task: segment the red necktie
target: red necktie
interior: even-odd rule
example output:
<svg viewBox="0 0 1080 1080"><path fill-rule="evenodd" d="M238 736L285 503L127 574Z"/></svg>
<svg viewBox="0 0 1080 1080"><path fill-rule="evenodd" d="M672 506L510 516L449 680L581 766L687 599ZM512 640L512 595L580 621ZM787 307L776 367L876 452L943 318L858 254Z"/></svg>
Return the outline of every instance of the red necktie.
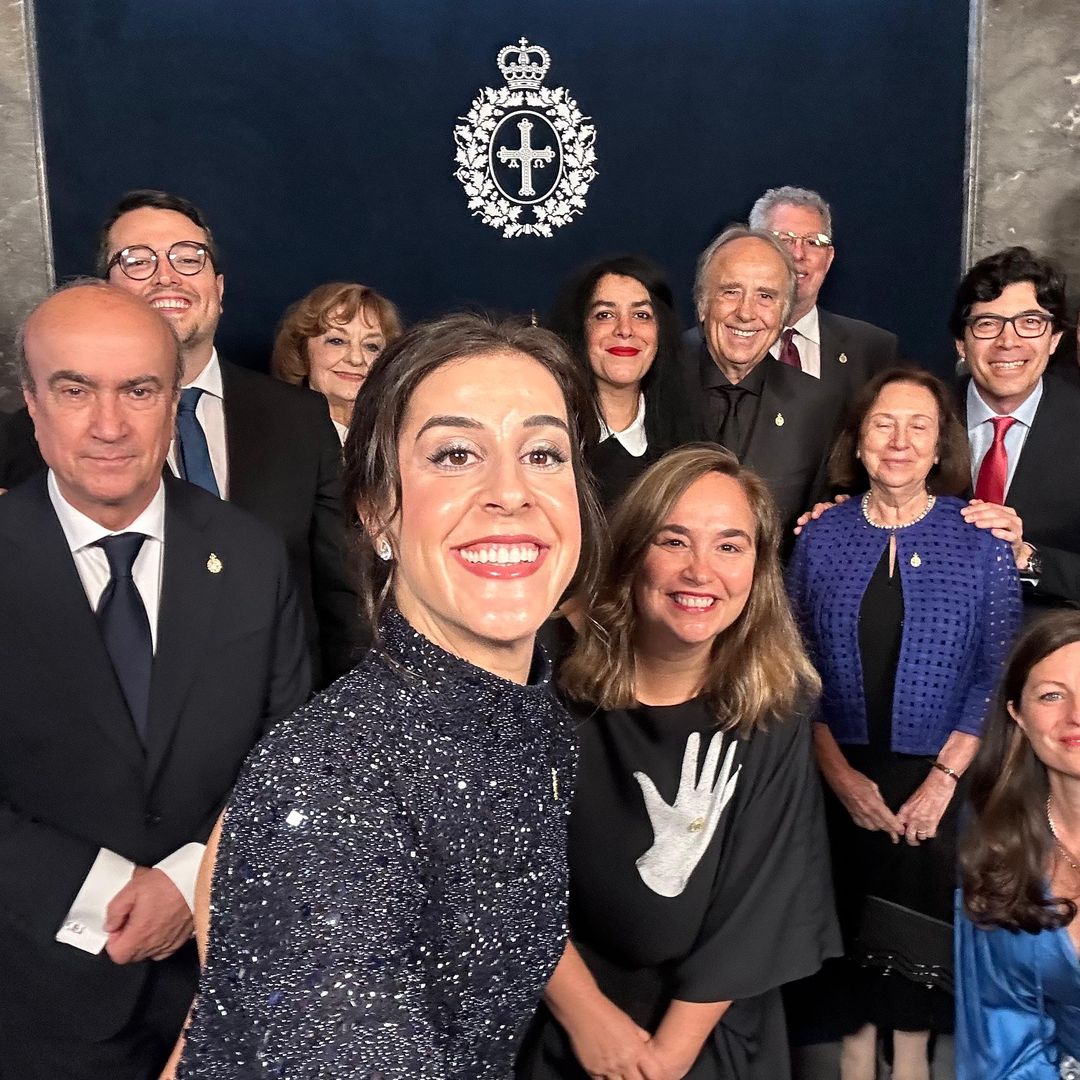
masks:
<svg viewBox="0 0 1080 1080"><path fill-rule="evenodd" d="M993 441L980 466L975 489L975 497L984 501L997 504L1003 504L1008 468L1008 461L1004 441L1006 433L1015 422L1015 417L1004 416L992 418L990 422L994 425Z"/></svg>
<svg viewBox="0 0 1080 1080"><path fill-rule="evenodd" d="M779 358L780 362L798 370L802 369L800 353L793 339L796 332L794 328L790 327L783 331L782 338L782 347Z"/></svg>

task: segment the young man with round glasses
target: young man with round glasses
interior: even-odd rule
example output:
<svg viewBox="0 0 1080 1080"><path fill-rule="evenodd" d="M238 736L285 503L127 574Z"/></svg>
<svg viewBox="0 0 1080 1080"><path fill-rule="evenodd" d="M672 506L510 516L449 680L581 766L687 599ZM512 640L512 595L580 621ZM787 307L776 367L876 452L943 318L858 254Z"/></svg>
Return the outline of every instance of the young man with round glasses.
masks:
<svg viewBox="0 0 1080 1080"><path fill-rule="evenodd" d="M1064 279L1055 265L1022 247L1010 247L984 258L969 270L958 288L949 322L957 352L969 375L963 390L976 501L964 511L965 516L1011 542L1023 541L1020 569L1026 603L1030 609L1080 604L1080 442L1077 425L1080 414L1080 388L1046 369L1068 323Z"/></svg>

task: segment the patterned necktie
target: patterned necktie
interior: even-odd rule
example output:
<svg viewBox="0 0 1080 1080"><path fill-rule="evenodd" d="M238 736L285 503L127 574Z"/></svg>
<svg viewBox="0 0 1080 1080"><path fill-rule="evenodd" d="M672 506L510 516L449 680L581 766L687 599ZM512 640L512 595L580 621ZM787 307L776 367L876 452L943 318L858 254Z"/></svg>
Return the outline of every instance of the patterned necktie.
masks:
<svg viewBox="0 0 1080 1080"><path fill-rule="evenodd" d="M212 467L206 435L196 415L197 404L204 391L196 386L182 390L176 420L177 458L182 477L216 496L220 493Z"/></svg>
<svg viewBox="0 0 1080 1080"><path fill-rule="evenodd" d="M980 466L975 489L975 497L990 503L1003 504L1009 465L1004 441L1006 433L1016 421L1014 417L1000 416L990 420L994 427L993 441Z"/></svg>
<svg viewBox="0 0 1080 1080"><path fill-rule="evenodd" d="M142 534L130 532L102 538L97 543L105 552L110 568L110 579L100 598L96 614L101 633L139 738L146 745L151 674L153 655L151 631L145 608L132 576L133 565L146 537Z"/></svg>
<svg viewBox="0 0 1080 1080"><path fill-rule="evenodd" d="M786 365L802 371L801 357L798 348L793 339L796 332L792 326L783 331L781 338L782 344L779 360Z"/></svg>

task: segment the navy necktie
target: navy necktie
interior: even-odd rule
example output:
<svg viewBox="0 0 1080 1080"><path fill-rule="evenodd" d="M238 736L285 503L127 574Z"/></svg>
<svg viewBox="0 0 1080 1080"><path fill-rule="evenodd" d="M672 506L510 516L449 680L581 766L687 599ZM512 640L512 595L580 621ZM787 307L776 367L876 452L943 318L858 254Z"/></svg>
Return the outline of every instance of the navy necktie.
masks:
<svg viewBox="0 0 1080 1080"><path fill-rule="evenodd" d="M110 566L110 579L99 601L96 616L108 652L138 735L145 746L147 733L151 674L153 655L151 631L145 608L132 576L133 565L145 539L142 533L124 533L103 538L96 543L105 551Z"/></svg>
<svg viewBox="0 0 1080 1080"><path fill-rule="evenodd" d="M196 415L197 404L204 391L196 386L182 390L176 419L177 439L177 458L181 475L185 479L201 487L217 497L220 493L212 467L206 435Z"/></svg>

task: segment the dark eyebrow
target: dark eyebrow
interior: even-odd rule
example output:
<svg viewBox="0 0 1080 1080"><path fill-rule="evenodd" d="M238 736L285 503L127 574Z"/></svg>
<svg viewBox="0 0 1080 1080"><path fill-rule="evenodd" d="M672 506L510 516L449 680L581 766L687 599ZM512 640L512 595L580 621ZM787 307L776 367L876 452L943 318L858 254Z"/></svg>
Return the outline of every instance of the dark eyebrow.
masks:
<svg viewBox="0 0 1080 1080"><path fill-rule="evenodd" d="M592 302L590 306L590 310L600 307L611 308L616 307L615 301L599 299ZM633 308L648 307L653 307L651 298L646 298L641 300L633 302L629 305Z"/></svg>
<svg viewBox="0 0 1080 1080"><path fill-rule="evenodd" d="M744 530L736 528L722 530L717 534L718 538L727 539L741 537L749 543L753 544L753 538L748 535ZM692 532L686 527L678 524L671 523L662 525L658 532L668 531L683 536L690 536Z"/></svg>
<svg viewBox="0 0 1080 1080"><path fill-rule="evenodd" d="M164 384L160 377L150 374L143 374L145 375L136 376L119 384L119 390L125 390L135 388L146 385L150 385L160 389Z"/></svg>
<svg viewBox="0 0 1080 1080"><path fill-rule="evenodd" d="M557 427L569 435L569 429L567 423L561 419L555 416L547 414L539 414L526 418L522 425L527 428L551 426Z"/></svg>
<svg viewBox="0 0 1080 1080"><path fill-rule="evenodd" d="M76 371L66 370L60 370L51 374L48 380L48 385L53 386L60 382L70 382L89 387L93 387L97 385L94 381L84 374Z"/></svg>
<svg viewBox="0 0 1080 1080"><path fill-rule="evenodd" d="M473 430L480 430L485 426L470 417L447 415L437 415L428 419L417 432L417 439L430 429L437 427L463 428Z"/></svg>

